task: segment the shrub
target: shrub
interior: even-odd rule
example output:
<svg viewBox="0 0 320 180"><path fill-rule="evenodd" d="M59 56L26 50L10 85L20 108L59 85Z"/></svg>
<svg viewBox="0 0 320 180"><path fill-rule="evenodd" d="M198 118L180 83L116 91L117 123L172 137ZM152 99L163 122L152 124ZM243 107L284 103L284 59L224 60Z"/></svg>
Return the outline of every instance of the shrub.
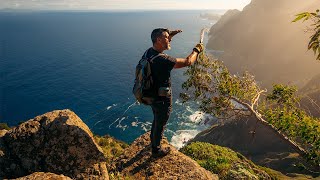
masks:
<svg viewBox="0 0 320 180"><path fill-rule="evenodd" d="M10 127L5 123L0 123L0 130L7 129L5 130L10 130Z"/></svg>

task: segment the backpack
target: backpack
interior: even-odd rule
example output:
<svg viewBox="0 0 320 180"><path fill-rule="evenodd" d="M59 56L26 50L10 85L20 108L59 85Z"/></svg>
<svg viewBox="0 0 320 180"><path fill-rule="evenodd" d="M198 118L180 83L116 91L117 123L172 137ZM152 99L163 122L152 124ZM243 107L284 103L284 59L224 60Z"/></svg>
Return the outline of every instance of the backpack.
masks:
<svg viewBox="0 0 320 180"><path fill-rule="evenodd" d="M132 91L138 102L147 105L151 105L154 100L155 94L155 90L153 82L151 68L151 64L155 58L156 58L162 55L162 53L159 53L158 55L147 58L147 54L148 50L147 50L142 57L136 67L135 79L134 82L133 91Z"/></svg>

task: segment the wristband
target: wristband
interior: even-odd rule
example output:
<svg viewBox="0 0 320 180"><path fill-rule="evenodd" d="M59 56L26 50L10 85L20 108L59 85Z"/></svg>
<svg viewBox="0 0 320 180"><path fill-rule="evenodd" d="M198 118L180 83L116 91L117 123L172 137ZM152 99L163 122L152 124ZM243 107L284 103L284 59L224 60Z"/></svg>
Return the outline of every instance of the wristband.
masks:
<svg viewBox="0 0 320 180"><path fill-rule="evenodd" d="M197 52L199 54L200 53L198 49L197 48L193 48L193 51Z"/></svg>

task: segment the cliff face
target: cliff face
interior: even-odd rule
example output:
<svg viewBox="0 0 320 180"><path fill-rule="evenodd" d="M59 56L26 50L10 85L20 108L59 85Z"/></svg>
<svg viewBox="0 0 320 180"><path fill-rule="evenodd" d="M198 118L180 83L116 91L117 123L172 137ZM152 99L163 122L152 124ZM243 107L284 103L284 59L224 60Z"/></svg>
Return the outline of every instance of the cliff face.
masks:
<svg viewBox="0 0 320 180"><path fill-rule="evenodd" d="M304 32L306 25L300 22L294 23L290 23L294 19L294 15L304 11L313 11L320 6L320 1L281 0L252 0L252 2L244 8L242 12L227 12L225 16L220 19L210 30L210 38L207 45L208 49L224 51L218 58L223 61L232 72L240 72L247 70L255 75L257 80L262 81L264 86L270 87L272 83L292 83L302 85L306 79L309 79L317 73L320 65L315 59L312 52L307 51L307 45L310 34Z"/></svg>

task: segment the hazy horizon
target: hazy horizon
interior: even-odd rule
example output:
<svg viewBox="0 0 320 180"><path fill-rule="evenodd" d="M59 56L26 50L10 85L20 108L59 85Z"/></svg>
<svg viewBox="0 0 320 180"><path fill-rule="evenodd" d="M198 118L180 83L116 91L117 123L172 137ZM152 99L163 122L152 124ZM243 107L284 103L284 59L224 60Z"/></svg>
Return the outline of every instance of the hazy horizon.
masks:
<svg viewBox="0 0 320 180"><path fill-rule="evenodd" d="M12 11L13 12L20 12L18 11L25 12L68 12L112 12L137 12L164 12L169 11L167 12L180 11L201 11L206 12L215 11L215 13L219 14L221 13L217 11L221 11L222 14L229 10L230 9L94 9L90 10L78 9L19 9L7 8L1 9L0 7L0 13L1 11L5 12L7 11L8 12Z"/></svg>
<svg viewBox="0 0 320 180"><path fill-rule="evenodd" d="M54 1L46 0L33 0L29 1L17 0L4 0L0 2L0 10L4 10L8 9L13 10L36 10L34 11L43 10L52 10L59 11L63 10L80 11L148 11L171 10L205 10L222 9L220 10L229 9L237 9L242 10L252 0L227 0L223 2L216 0L191 0L187 2L183 2L179 0L165 0L167 1L151 0L148 1L144 0L137 0L133 1L127 0L117 0L119 1L112 0L102 1L96 0L89 2L82 0L58 0Z"/></svg>

